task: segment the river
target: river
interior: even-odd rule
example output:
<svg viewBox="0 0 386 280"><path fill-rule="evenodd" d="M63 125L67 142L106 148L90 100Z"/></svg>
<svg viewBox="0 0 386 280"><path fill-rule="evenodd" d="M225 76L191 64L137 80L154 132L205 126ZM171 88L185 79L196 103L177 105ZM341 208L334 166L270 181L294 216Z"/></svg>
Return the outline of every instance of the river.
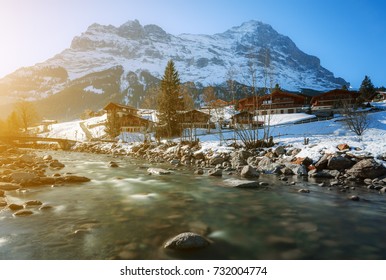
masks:
<svg viewBox="0 0 386 280"><path fill-rule="evenodd" d="M386 197L365 188L357 188L346 193L320 186L316 183L294 177L285 182L280 180L274 175L262 175L259 181L269 183L267 187L256 189L239 189L223 187L222 180L233 177L224 173L223 179L205 175L195 175L189 168L179 168L169 175L157 176L147 174L147 168L154 165L125 157L115 158L111 156L56 151L58 152L41 152L41 154L50 154L67 166L60 172L70 172L91 178L91 182L80 184L29 188L26 192L9 191L6 196L10 202L21 202L29 200L39 200L54 207L48 211L32 207L34 214L27 217L14 217L9 209L0 213L0 258L29 260L72 259L250 259L386 259L386 245L383 234L386 230ZM187 252L177 253L163 249L163 244L170 238L185 231L193 231L207 236L213 243L205 249ZM107 165L112 160L118 163L119 168L112 168ZM362 198L356 202L347 198L354 194ZM298 193L299 188L307 188L311 193ZM289 184L293 180L299 180L295 185Z"/></svg>

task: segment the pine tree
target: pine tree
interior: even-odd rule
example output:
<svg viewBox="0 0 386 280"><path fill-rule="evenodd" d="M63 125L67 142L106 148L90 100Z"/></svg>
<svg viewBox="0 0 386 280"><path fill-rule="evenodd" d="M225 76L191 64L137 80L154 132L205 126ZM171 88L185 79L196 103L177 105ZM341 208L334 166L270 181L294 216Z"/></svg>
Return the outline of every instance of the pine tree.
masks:
<svg viewBox="0 0 386 280"><path fill-rule="evenodd" d="M372 83L370 78L366 75L364 79L361 84L359 91L360 94L359 101L360 102L362 103L366 101L369 101L369 98L374 95L375 91L374 85Z"/></svg>
<svg viewBox="0 0 386 280"><path fill-rule="evenodd" d="M161 125L165 127L167 137L177 136L179 134L180 130L177 114L177 111L183 109L183 100L182 96L180 92L180 80L179 75L172 60L170 60L167 64L161 83L161 89L158 100L158 110L159 114L158 117Z"/></svg>

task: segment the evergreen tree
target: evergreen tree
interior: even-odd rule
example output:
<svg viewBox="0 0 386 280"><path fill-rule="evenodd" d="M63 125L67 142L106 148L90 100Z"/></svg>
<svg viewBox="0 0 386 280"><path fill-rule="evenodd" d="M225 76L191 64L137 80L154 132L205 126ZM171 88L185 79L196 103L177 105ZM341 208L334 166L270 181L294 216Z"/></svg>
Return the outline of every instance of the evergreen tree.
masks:
<svg viewBox="0 0 386 280"><path fill-rule="evenodd" d="M374 85L372 83L370 78L366 75L364 79L361 84L359 91L360 95L359 100L360 103L362 103L366 101L369 101L369 98L374 95L375 91Z"/></svg>
<svg viewBox="0 0 386 280"><path fill-rule="evenodd" d="M164 126L166 135L168 137L176 136L179 134L180 130L177 114L177 111L183 109L183 100L182 96L180 92L180 80L179 75L172 60L170 60L167 64L161 83L161 89L158 100L158 117L161 125Z"/></svg>

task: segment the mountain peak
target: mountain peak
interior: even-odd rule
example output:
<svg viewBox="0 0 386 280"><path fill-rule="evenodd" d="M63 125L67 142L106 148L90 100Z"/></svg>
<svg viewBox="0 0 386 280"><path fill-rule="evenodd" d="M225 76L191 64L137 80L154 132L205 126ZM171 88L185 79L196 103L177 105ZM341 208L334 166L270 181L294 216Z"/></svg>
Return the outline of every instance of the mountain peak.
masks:
<svg viewBox="0 0 386 280"><path fill-rule="evenodd" d="M318 58L301 51L289 37L280 34L269 25L255 20L251 20L231 28L223 33L212 35L204 35L184 34L176 36L170 34L155 24L143 25L137 20L130 20L119 26L93 24L83 33L73 39L71 47L50 59L30 68L28 72L24 71L17 71L0 81L0 89L5 88L4 95L31 95L44 97L62 92L72 83L94 83L90 77L105 77L107 83L104 92L109 93L108 87L114 86L110 93L115 96L120 93L125 96L126 103L136 104L139 99L135 100L138 89L147 87L150 80L152 84L162 77L165 66L170 59L174 61L182 82L192 82L203 85L222 85L226 79L230 68L237 69L231 78L241 84L251 84L247 77L251 71L250 66L254 67L255 77L259 87L264 86L263 81L267 81L267 66L269 70L269 83L276 84L287 90L297 91L303 88L318 90L327 90L337 88L348 84L344 79L334 77L333 73L322 67ZM45 67L49 70L52 65L69 76L48 76L38 69ZM85 84L85 88L90 86L99 87L93 84ZM269 55L269 65L265 64ZM117 80L111 80L114 75Z"/></svg>

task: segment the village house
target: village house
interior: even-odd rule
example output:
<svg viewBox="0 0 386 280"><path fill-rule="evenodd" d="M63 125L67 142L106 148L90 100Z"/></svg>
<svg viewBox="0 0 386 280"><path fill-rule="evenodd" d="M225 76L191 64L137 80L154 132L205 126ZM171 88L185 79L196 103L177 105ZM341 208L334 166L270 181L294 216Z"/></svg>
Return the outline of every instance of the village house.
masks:
<svg viewBox="0 0 386 280"><path fill-rule="evenodd" d="M231 117L231 126L235 128L253 128L260 127L264 125L264 121L257 121L257 120L256 116L252 113L248 111L243 111L237 114L236 114Z"/></svg>
<svg viewBox="0 0 386 280"><path fill-rule="evenodd" d="M333 113L342 111L346 106L352 107L357 101L358 96L359 98L359 93L355 91L351 91L340 89L335 89L313 97L311 100L311 111L315 114L322 112L326 113L327 112L333 114Z"/></svg>
<svg viewBox="0 0 386 280"><path fill-rule="evenodd" d="M178 112L178 119L180 124L183 129L188 128L203 128L208 129L209 125L213 125L210 122L210 115L201 111L194 109L194 110Z"/></svg>
<svg viewBox="0 0 386 280"><path fill-rule="evenodd" d="M239 100L238 107L239 111L247 111L251 112L256 111L258 115L277 114L297 113L306 111L308 108L305 97L301 95L285 92L280 90L276 90L269 94L261 96L253 96Z"/></svg>
<svg viewBox="0 0 386 280"><path fill-rule="evenodd" d="M107 121L117 127L121 132L138 133L138 132L143 133L151 131L153 129L154 123L151 121L140 116L139 117L138 110L134 107L111 102L103 108L107 113Z"/></svg>
<svg viewBox="0 0 386 280"><path fill-rule="evenodd" d="M382 91L377 91L376 93L376 97L372 100L375 101L385 101L386 99L386 92Z"/></svg>

